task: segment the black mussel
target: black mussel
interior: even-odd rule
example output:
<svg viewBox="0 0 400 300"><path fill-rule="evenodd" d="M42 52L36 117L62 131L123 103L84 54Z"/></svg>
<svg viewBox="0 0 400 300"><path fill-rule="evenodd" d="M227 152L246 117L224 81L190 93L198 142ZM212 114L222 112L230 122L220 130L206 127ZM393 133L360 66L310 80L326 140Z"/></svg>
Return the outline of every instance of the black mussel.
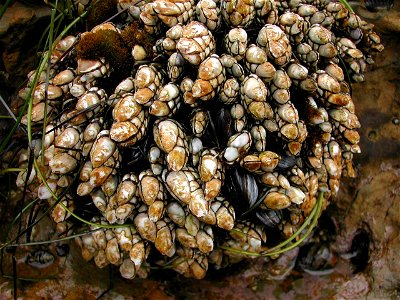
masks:
<svg viewBox="0 0 400 300"><path fill-rule="evenodd" d="M275 228L281 223L283 216L282 211L280 210L261 210L256 212L257 217L266 227L271 228Z"/></svg>
<svg viewBox="0 0 400 300"><path fill-rule="evenodd" d="M301 247L300 250L297 262L297 264L300 268L302 270L313 275L319 275L330 274L337 262L337 255L332 250L329 244L325 243L311 242Z"/></svg>
<svg viewBox="0 0 400 300"><path fill-rule="evenodd" d="M279 162L276 168L278 170L286 170L290 169L296 165L297 163L297 158L293 156L284 156Z"/></svg>
<svg viewBox="0 0 400 300"><path fill-rule="evenodd" d="M27 256L26 263L31 266L37 268L45 268L49 266L54 262L55 258L53 254L47 251L42 250L38 250L31 253Z"/></svg>
<svg viewBox="0 0 400 300"><path fill-rule="evenodd" d="M144 139L144 140L133 146L125 148L120 147L122 148L119 149L121 154L125 159L126 157L126 162L122 167L122 168L127 167L131 170L133 166L139 169L143 169L148 167L147 164L147 157L148 149L149 151L151 145L149 145L149 139L148 137Z"/></svg>
<svg viewBox="0 0 400 300"><path fill-rule="evenodd" d="M230 199L235 199L238 206L244 208L248 203L249 210L256 204L259 192L256 180L255 180L254 176L239 169L236 168L229 171L227 175L227 180L225 183L228 190Z"/></svg>
<svg viewBox="0 0 400 300"><path fill-rule="evenodd" d="M213 114L211 110L210 112L212 113L210 120L210 124L209 129L210 130L214 131L212 133L217 139L218 143L222 148L226 145L228 140L231 135L233 135L232 128L232 117L230 114L230 110L225 107L216 110Z"/></svg>

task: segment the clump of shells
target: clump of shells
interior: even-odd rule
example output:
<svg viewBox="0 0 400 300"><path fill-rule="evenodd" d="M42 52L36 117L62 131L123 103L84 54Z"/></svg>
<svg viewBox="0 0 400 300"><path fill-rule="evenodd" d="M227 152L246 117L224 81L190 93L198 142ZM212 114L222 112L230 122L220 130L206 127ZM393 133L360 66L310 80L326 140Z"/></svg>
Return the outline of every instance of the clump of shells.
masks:
<svg viewBox="0 0 400 300"><path fill-rule="evenodd" d="M187 277L204 278L209 267L220 268L249 257L245 253L260 253L294 234L313 210L319 192L323 192L324 206L338 193L341 176L356 176L352 163L353 155L360 152L358 130L360 126L351 95L350 83L364 81L365 66L373 63L373 55L383 50L379 37L373 30L373 26L346 9L340 2L325 0L276 1L272 0L156 0L142 4L120 0L117 7L122 13L110 23L101 24L81 36L68 36L59 41L51 55L49 72L30 72L27 86L19 91L18 97L26 99L32 89L32 113L23 117L22 122L40 129L29 150L20 154L20 168L27 168L18 175L17 185L50 204L52 217L60 233L71 234L71 225L77 222L71 213L87 219L93 232L79 238L83 257L101 268L111 264L118 266L124 278L145 277L152 266L168 266ZM132 75L111 87L119 71L104 57L83 58L75 49L88 33L112 31L118 35L131 23L156 41L151 54L139 43L132 46ZM42 175L35 168L29 173L26 165L31 150Z"/></svg>

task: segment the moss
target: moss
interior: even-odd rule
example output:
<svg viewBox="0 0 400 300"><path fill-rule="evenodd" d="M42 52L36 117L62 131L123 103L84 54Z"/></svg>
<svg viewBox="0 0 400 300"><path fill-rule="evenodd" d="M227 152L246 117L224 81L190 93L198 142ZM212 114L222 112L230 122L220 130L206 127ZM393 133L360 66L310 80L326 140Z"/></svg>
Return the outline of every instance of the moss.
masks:
<svg viewBox="0 0 400 300"><path fill-rule="evenodd" d="M143 46L148 54L149 59L153 57L153 40L144 30L140 28L138 22L133 22L127 26L119 33L115 31L107 29L99 30L95 32L87 32L81 36L81 38L76 48L78 58L93 59L104 57L114 71L111 80L120 80L131 75L134 62L131 52L134 45L139 45Z"/></svg>
<svg viewBox="0 0 400 300"><path fill-rule="evenodd" d="M118 1L116 0L93 0L93 1L88 10L88 15L86 21L88 30L92 29L94 27L110 18L117 13L117 7Z"/></svg>
<svg viewBox="0 0 400 300"><path fill-rule="evenodd" d="M78 58L92 59L96 59L103 57L110 63L110 67L114 70L114 74L119 79L129 76L133 66L133 59L131 55L131 48L125 44L120 34L112 30L104 29L106 30L99 30L94 33L92 32L85 33L76 47Z"/></svg>
<svg viewBox="0 0 400 300"><path fill-rule="evenodd" d="M132 49L134 45L139 45L143 46L150 59L153 55L153 51L154 39L147 33L142 29L139 27L139 23L136 21L130 24L123 29L121 33L121 36L125 44L131 49Z"/></svg>

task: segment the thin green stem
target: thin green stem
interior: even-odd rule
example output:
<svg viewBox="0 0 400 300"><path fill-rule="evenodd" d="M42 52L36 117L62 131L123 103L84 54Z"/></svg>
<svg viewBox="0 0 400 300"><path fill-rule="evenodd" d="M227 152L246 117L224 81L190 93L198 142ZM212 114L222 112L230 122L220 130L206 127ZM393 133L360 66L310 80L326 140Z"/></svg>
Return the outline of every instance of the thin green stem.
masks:
<svg viewBox="0 0 400 300"><path fill-rule="evenodd" d="M30 101L28 99L24 99L26 100L22 108L21 109L16 121L10 131L4 139L0 145L0 153L2 153L9 143L13 135L19 126L21 122L21 120L25 113L27 109L28 105ZM29 92L30 96L32 92L32 87Z"/></svg>
<svg viewBox="0 0 400 300"><path fill-rule="evenodd" d="M54 243L61 242L72 239L89 234L90 234L96 231L101 230L101 228L97 228L97 229L79 233L61 238L57 239L48 240L44 241L37 241L24 243L12 244L8 245L9 247L26 246L31 246L49 244Z"/></svg>
<svg viewBox="0 0 400 300"><path fill-rule="evenodd" d="M10 116L0 116L0 118L6 118L4 117L13 118L16 122L17 120L17 119L12 111L4 100L0 94L0 100L4 107L7 111L9 115Z"/></svg>
<svg viewBox="0 0 400 300"><path fill-rule="evenodd" d="M9 226L7 232L6 230L5 240L7 240L10 232L16 222L20 219L23 214L24 213L41 199L37 198L26 205L17 215L13 220ZM17 238L10 240L6 242L0 247L0 251L4 249L4 248L8 246L14 241L18 238L17 236Z"/></svg>
<svg viewBox="0 0 400 300"><path fill-rule="evenodd" d="M45 135L47 123L47 118L48 100L47 93L48 95L49 78L50 72L51 56L53 45L54 23L56 9L53 8L51 12L50 31L49 30L48 43L48 48L46 61L47 61L46 79L45 88L45 102L44 100L45 106L43 120L42 138L41 149L41 159L42 165L44 162L44 147ZM56 4L57 6L57 1Z"/></svg>
<svg viewBox="0 0 400 300"><path fill-rule="evenodd" d="M88 11L85 11L78 17L67 26L66 27L56 39L54 42L55 45L59 42L64 35L78 22L82 19L85 18L88 13Z"/></svg>
<svg viewBox="0 0 400 300"><path fill-rule="evenodd" d="M339 2L343 4L347 10L351 13L355 13L354 12L352 8L349 3L345 0L339 0Z"/></svg>
<svg viewBox="0 0 400 300"><path fill-rule="evenodd" d="M1 19L8 7L12 2L14 0L7 0L3 6L1 6L0 11L0 19Z"/></svg>
<svg viewBox="0 0 400 300"><path fill-rule="evenodd" d="M3 175L7 173L14 172L20 172L25 170L26 169L18 168L7 168L5 169L1 169L0 171L0 175Z"/></svg>
<svg viewBox="0 0 400 300"><path fill-rule="evenodd" d="M312 211L300 228L290 237L286 240L274 247L267 250L269 251L266 252L272 252L286 245L296 238L308 225L311 221L318 210L318 203L322 202L323 197L323 193L321 192L318 197L318 198L317 202Z"/></svg>
<svg viewBox="0 0 400 300"><path fill-rule="evenodd" d="M263 256L259 253L253 252L237 249L229 247L223 246L219 246L219 248L230 252L242 255L253 256L257 256L255 257Z"/></svg>
<svg viewBox="0 0 400 300"><path fill-rule="evenodd" d="M323 192L320 192L318 196L317 202L310 214L302 225L292 236L281 243L261 253L252 252L233 248L224 246L220 246L219 248L227 251L243 255L254 256L274 256L283 253L292 249L300 245L310 234L316 225L318 221L319 215L320 215L323 203ZM307 226L308 226L307 230L302 237L294 243L284 248L283 247L290 243L294 239L302 233Z"/></svg>
<svg viewBox="0 0 400 300"><path fill-rule="evenodd" d="M44 69L46 62L42 57L39 66L34 77L34 79L29 91L29 95L20 111L19 115L17 119L9 133L0 145L0 154L8 144L11 138L20 124L21 120L25 113L28 108L28 123L31 122L32 102L31 100L33 91L36 86L39 76L39 75ZM68 25L57 38L52 45L56 45L61 39L75 24L81 20L86 16L88 12L86 11L83 13ZM31 131L28 134L28 141L31 136ZM62 17L59 14L54 20L58 20L59 16Z"/></svg>
<svg viewBox="0 0 400 300"><path fill-rule="evenodd" d="M40 74L43 70L45 67L47 62L46 59L42 58L39 67L36 72L35 75L32 85L30 88L29 92L29 96L27 100L28 101L27 120L27 128L28 144L31 149L32 145L32 122L33 96L32 98L33 91L37 84Z"/></svg>
<svg viewBox="0 0 400 300"><path fill-rule="evenodd" d="M34 89L37 85L39 77L42 72L48 64L49 58L54 47L69 30L78 22L87 15L87 10L69 24L58 36L52 44L49 36L47 39L45 48L48 47L48 54L46 57L42 57L39 63L30 86L28 95L15 123L13 127L7 136L2 142L0 146L0 153L5 149L14 133L18 127L22 118L26 112L27 118L27 134L29 146L30 148L32 145L32 116L31 116L33 105L32 101ZM85 220L77 216L67 208L66 209L69 213L81 221L87 224L103 228L110 228L125 227L128 225L117 225L113 226L93 223ZM40 199L38 199L31 202L21 210L17 216L13 221L10 228L11 229L15 222L21 218L22 214L26 211ZM40 169L36 160L33 159L35 168L39 176L49 190L51 190L44 179ZM22 234L18 234L18 237L8 241L0 247L2 250L16 240ZM56 203L47 209L44 213L44 215L48 214L51 210L60 200L56 197ZM55 17L53 10L52 15L52 23L59 19L59 15ZM28 227L29 228L35 225L42 217L37 221ZM49 28L54 28L54 25L49 24ZM55 196L52 192L53 198Z"/></svg>
<svg viewBox="0 0 400 300"><path fill-rule="evenodd" d="M18 220L23 214L24 213L31 207L37 203L41 199L37 198L27 204L17 215L14 219L10 225L10 228L12 228L12 227Z"/></svg>
<svg viewBox="0 0 400 300"><path fill-rule="evenodd" d="M265 253L266 256L274 256L283 253L292 249L293 249L298 246L309 236L316 225L318 221L322 206L323 201L319 201L316 205L316 213L314 217L312 222L308 228L306 232L299 240L285 248L272 252L270 252L270 250ZM322 191L321 193L320 191L320 196L323 195ZM300 230L296 231L299 232Z"/></svg>
<svg viewBox="0 0 400 300"><path fill-rule="evenodd" d="M48 36L48 33L50 29L51 25L50 23L43 32L41 37L37 45L37 52L39 53L41 48L40 48L43 42L44 38ZM54 21L60 21L60 24L63 20L64 16L62 15L57 15Z"/></svg>
<svg viewBox="0 0 400 300"><path fill-rule="evenodd" d="M187 258L179 257L178 257L171 260L164 265L157 267L148 267L148 269L172 269L174 268L183 262L188 260Z"/></svg>
<svg viewBox="0 0 400 300"><path fill-rule="evenodd" d="M49 276L51 277L37 278L21 277L17 277L16 280L32 282L39 282L43 280L56 280L57 278L58 277ZM14 276L12 275L3 274L2 277L9 279L14 279Z"/></svg>

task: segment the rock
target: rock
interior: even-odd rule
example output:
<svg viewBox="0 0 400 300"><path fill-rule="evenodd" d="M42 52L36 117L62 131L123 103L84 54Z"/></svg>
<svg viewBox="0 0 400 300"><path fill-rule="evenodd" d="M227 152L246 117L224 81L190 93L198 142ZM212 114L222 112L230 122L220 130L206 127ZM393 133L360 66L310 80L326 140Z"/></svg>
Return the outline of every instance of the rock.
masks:
<svg viewBox="0 0 400 300"><path fill-rule="evenodd" d="M379 9L376 11L368 11L365 7L360 0L354 9L357 14L364 19L376 25L377 30L380 32L389 32L396 33L400 32L400 4L398 1L394 1L394 6L389 9Z"/></svg>
<svg viewBox="0 0 400 300"><path fill-rule="evenodd" d="M358 299L366 297L370 289L368 280L367 279L364 274L359 274L344 283L339 289L338 295L334 295L336 299Z"/></svg>
<svg viewBox="0 0 400 300"><path fill-rule="evenodd" d="M398 250L400 246L400 165L399 157L400 147L400 129L398 119L400 115L400 106L398 98L400 87L398 76L400 72L398 50L400 41L395 34L381 37L386 41L384 53L381 57L377 59L376 64L366 75L366 85L353 85L353 94L362 126L360 132L362 153L354 158L357 165L358 176L356 180L343 180L336 204L338 209L335 215L341 226L342 230L336 244L338 253L349 251L353 237L359 228L366 228L371 234L372 245L370 246L369 261L367 268L362 274L370 283L370 290L367 296L380 298L392 296L400 281L400 262L398 258ZM396 22L400 25L400 17ZM378 20L378 26L382 25Z"/></svg>
<svg viewBox="0 0 400 300"><path fill-rule="evenodd" d="M45 5L38 0L36 6L29 6L14 0L14 3L7 8L4 14L0 19L0 50L1 54L0 61L0 92L3 96L5 92L10 92L20 85L26 78L27 73L31 70L35 68L35 64L37 59L37 45L41 37L41 34L48 24L45 20L49 18L51 12L50 7Z"/></svg>
<svg viewBox="0 0 400 300"><path fill-rule="evenodd" d="M400 280L400 261L396 258L400 244L400 169L387 163L369 168L367 177L359 183L361 187L358 191L357 196L352 204L352 210L361 212L355 213L345 219L346 231L349 235L351 229L358 228L363 222L368 225L372 235L373 246L370 252L370 268L365 272L372 278L371 291L385 290L388 293L397 287L397 284ZM344 239L348 240L348 236Z"/></svg>

